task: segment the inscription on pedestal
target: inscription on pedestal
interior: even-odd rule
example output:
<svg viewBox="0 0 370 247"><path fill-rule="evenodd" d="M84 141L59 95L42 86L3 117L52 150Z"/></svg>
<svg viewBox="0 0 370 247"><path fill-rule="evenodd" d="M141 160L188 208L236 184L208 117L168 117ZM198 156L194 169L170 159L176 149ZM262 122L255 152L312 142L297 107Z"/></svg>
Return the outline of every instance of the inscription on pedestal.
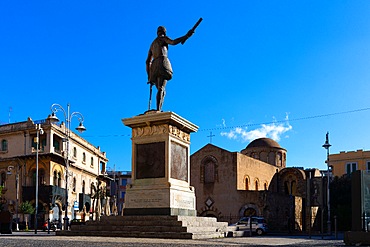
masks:
<svg viewBox="0 0 370 247"><path fill-rule="evenodd" d="M177 142L171 142L171 177L179 180L188 181L188 149L185 147L176 143Z"/></svg>
<svg viewBox="0 0 370 247"><path fill-rule="evenodd" d="M195 203L194 197L190 197L185 194L174 194L173 197L173 206L177 208L195 209L195 206L194 201Z"/></svg>
<svg viewBox="0 0 370 247"><path fill-rule="evenodd" d="M165 177L165 142L155 142L157 143L140 144L136 144L136 179L155 178L160 178Z"/></svg>
<svg viewBox="0 0 370 247"><path fill-rule="evenodd" d="M126 202L129 207L132 208L152 208L165 207L169 206L169 202L168 201L167 196L164 191L160 191L160 190L157 191L148 189L148 190L144 191L146 190L136 191L136 192L134 197L128 197Z"/></svg>

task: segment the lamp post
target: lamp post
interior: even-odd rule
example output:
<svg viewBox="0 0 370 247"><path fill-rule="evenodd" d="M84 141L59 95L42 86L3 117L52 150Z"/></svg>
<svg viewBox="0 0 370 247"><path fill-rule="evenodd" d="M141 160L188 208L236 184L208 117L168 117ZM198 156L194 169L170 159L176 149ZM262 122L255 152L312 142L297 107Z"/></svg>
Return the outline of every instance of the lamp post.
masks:
<svg viewBox="0 0 370 247"><path fill-rule="evenodd" d="M41 128L41 124L36 124L36 131L37 135L35 139L36 145L36 179L35 183L36 189L35 187L36 192L35 199L35 214L34 218L35 222L34 224L35 228L35 234L37 234L37 224L38 206L38 184L39 184L38 180L39 154L39 142L40 144L39 138L40 134L43 134L43 129Z"/></svg>
<svg viewBox="0 0 370 247"><path fill-rule="evenodd" d="M19 217L18 213L19 199L19 166L20 168L19 164L17 168L16 179L16 210L15 208L16 212L16 231L19 231Z"/></svg>
<svg viewBox="0 0 370 247"><path fill-rule="evenodd" d="M51 107L52 114L48 116L48 120L52 123L60 122L56 115L56 112L61 111L64 113L65 120L66 124L65 133L64 131L65 137L66 147L65 166L66 164L65 185L65 209L64 226L64 230L68 230L69 221L68 214L68 179L69 173L68 175L69 165L69 144L71 133L71 129L70 131L72 117L77 117L79 121L79 126L75 129L77 130L81 133L87 129L83 126L84 116L79 112L74 112L70 113L70 105L68 102L67 107L67 111L65 111L63 107L61 105L57 104L52 104Z"/></svg>
<svg viewBox="0 0 370 247"><path fill-rule="evenodd" d="M327 224L328 230L328 234L331 235L331 229L330 212L330 173L329 156L329 149L331 145L330 143L329 145L329 133L328 131L326 135L326 139L325 143L321 146L324 147L327 151L327 205L328 219Z"/></svg>

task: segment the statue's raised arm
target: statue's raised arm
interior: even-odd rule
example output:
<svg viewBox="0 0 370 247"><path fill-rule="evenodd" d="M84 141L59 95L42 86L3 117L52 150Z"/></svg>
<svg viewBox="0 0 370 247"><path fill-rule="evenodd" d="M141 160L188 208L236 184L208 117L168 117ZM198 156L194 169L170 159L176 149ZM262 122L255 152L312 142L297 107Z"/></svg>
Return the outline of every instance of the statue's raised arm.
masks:
<svg viewBox="0 0 370 247"><path fill-rule="evenodd" d="M180 43L184 44L188 38L192 36L195 30L202 20L202 18L200 18L193 28L188 31L187 34L178 38L173 40L166 36L166 28L160 25L157 29L157 36L151 44L149 49L148 54L146 61L146 69L148 77L148 83L150 86L149 111L151 106L151 100L152 86L155 85L157 89L156 102L156 110L161 112L165 95L165 88L167 81L171 80L173 72L171 64L168 58L168 45L176 45Z"/></svg>

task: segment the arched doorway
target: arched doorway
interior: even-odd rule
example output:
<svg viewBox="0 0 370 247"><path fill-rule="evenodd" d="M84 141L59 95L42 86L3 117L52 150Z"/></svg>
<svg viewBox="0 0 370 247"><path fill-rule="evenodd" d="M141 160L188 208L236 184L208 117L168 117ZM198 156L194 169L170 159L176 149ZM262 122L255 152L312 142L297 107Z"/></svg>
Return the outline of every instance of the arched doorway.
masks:
<svg viewBox="0 0 370 247"><path fill-rule="evenodd" d="M243 216L249 217L252 216L257 216L257 213L255 209L253 208L248 208L246 209L245 210Z"/></svg>
<svg viewBox="0 0 370 247"><path fill-rule="evenodd" d="M217 214L216 212L209 210L205 211L200 214L200 216L205 217L213 217L217 218L216 214Z"/></svg>
<svg viewBox="0 0 370 247"><path fill-rule="evenodd" d="M261 214L260 210L258 208L255 204L250 203L243 206L239 211L239 217L243 217L256 216L260 216Z"/></svg>
<svg viewBox="0 0 370 247"><path fill-rule="evenodd" d="M204 210L201 214L200 212L199 216L204 217L213 217L217 219L218 221L221 220L222 220L222 215L218 210L217 208L211 208L213 209Z"/></svg>

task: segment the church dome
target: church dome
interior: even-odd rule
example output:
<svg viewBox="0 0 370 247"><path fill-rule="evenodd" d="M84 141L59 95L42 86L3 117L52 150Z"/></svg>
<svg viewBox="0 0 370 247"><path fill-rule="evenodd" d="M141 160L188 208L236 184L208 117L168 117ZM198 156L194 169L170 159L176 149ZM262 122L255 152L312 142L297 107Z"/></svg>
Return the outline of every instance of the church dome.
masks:
<svg viewBox="0 0 370 247"><path fill-rule="evenodd" d="M241 153L250 157L261 161L277 167L286 168L286 150L280 146L277 142L269 138L259 138L252 141L245 149L241 150Z"/></svg>
<svg viewBox="0 0 370 247"><path fill-rule="evenodd" d="M258 138L260 139L256 139L249 144L246 148L246 149L253 148L263 147L268 148L281 148L281 146L275 141L269 138Z"/></svg>

